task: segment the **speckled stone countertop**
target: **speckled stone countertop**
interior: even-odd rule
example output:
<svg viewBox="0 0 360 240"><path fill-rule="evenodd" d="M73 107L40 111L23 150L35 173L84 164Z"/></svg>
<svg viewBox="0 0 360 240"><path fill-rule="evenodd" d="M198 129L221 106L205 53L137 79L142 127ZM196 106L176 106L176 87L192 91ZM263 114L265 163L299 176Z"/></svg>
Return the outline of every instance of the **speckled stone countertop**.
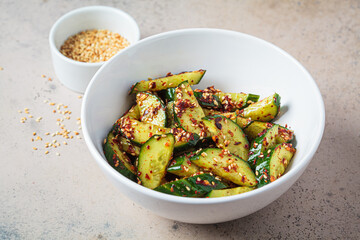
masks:
<svg viewBox="0 0 360 240"><path fill-rule="evenodd" d="M234 1L202 1L198 0L174 1L159 0L153 1L69 1L34 1L19 1L1 0L0 5L0 104L0 239L306 239L360 239L360 121L360 1ZM323 96L326 108L326 126L322 142L307 170L290 190L266 208L249 216L231 222L209 225L195 225L176 222L159 217L137 205L122 195L103 175L88 151L77 123L82 101L79 95L62 86L54 74L48 44L48 33L55 20L68 11L82 6L102 4L120 8L134 17L139 25L143 38L165 31L191 27L208 27L235 30L256 36L273 43L291 54L307 68L317 82ZM80 132L80 138L69 139L66 146L60 138L44 135L45 131L52 133L60 130L55 120L61 116L53 111L57 106L50 106L49 102L67 105L72 117L62 122L68 129ZM45 155L45 143L56 138L61 145L56 148L50 147L49 154ZM23 117L27 118L24 124L20 122ZM29 114L25 113L24 108L29 108ZM67 111L62 105L59 110Z"/></svg>

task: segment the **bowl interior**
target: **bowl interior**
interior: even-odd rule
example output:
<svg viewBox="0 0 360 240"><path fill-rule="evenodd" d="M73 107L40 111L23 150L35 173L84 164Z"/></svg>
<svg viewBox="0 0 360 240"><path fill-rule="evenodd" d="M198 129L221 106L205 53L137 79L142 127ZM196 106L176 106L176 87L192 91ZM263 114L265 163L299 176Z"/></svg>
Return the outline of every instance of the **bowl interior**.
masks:
<svg viewBox="0 0 360 240"><path fill-rule="evenodd" d="M124 12L118 9L102 6L91 6L77 9L68 13L63 16L55 23L53 31L53 40L56 48L59 50L61 46L65 41L69 37L78 33L85 30L98 29L104 29L119 33L120 35L124 37L132 44L139 40L139 30L137 25L133 18Z"/></svg>
<svg viewBox="0 0 360 240"><path fill-rule="evenodd" d="M287 172L279 181L298 168L305 168L318 147L324 127L324 108L321 95L314 81L308 73L296 60L280 49L262 40L243 34L224 30L206 29L193 29L191 30L183 30L162 34L145 39L127 49L107 63L99 70L92 80L86 92L83 104L83 131L89 147L98 162L106 163L102 148L102 142L115 120L125 112L133 102L133 97L127 94L131 85L137 81L164 76L169 72L176 73L184 71L203 69L208 70L200 84L193 87L204 88L213 85L217 88L226 92L247 92L259 94L261 99L275 92L279 93L281 97L281 117L274 122L282 124L287 124L295 131L297 152ZM119 181L127 181L123 178L119 177Z"/></svg>

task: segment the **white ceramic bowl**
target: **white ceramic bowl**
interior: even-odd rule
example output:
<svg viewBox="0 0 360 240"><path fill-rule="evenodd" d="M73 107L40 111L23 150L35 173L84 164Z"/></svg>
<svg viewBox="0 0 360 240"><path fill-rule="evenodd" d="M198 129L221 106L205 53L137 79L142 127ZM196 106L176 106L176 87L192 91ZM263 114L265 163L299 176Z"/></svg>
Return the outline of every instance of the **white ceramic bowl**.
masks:
<svg viewBox="0 0 360 240"><path fill-rule="evenodd" d="M58 51L67 38L80 32L85 30L98 29L106 29L117 33L126 38L132 45L140 39L140 32L137 24L131 16L124 12L115 8L103 6L90 6L73 10L58 19L50 30L49 39L50 47L55 74L64 85L74 91L83 93L91 79L96 72L105 62L91 63L79 62L66 57Z"/></svg>
<svg viewBox="0 0 360 240"><path fill-rule="evenodd" d="M286 192L302 174L314 155L321 140L324 128L325 114L323 101L317 85L310 75L302 65L287 53L275 46L263 40L241 33L223 30L211 29L189 29L164 33L147 38L128 48L104 65L94 76L85 94L82 109L82 121L83 131L88 148L103 172L123 194L142 206L163 217L179 221L191 223L214 223L228 221L248 215L265 207ZM248 92L261 94L261 99L276 91L282 97L281 118L276 121L281 124L288 124L295 131L297 146L297 152L286 174L274 182L261 188L240 195L210 199L197 199L173 196L150 190L131 181L114 170L107 162L103 153L102 146L103 140L117 118L127 110L131 103L128 91L131 85L137 81L163 76L168 72L176 73L184 71L206 69L206 74L197 88L203 88L214 85L219 89L229 92Z"/></svg>

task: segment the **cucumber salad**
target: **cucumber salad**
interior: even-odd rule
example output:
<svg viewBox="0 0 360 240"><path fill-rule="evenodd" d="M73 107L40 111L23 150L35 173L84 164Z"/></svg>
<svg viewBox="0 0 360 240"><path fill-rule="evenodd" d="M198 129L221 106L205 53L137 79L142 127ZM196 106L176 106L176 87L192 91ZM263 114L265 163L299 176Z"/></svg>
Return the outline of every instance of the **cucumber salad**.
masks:
<svg viewBox="0 0 360 240"><path fill-rule="evenodd" d="M234 195L250 191L270 183L282 176L296 151L291 142L294 137L294 131L273 122L280 110L280 96L276 93L261 100L259 95L247 93L226 93L211 86L205 89L192 89L192 86L198 84L206 73L205 69L175 74L168 73L165 77L138 82L131 87L130 94L135 95L136 99L131 108L117 120L108 134L104 142L103 148L106 159L111 166L125 177L155 191L177 196L190 197L206 197L210 198Z"/></svg>

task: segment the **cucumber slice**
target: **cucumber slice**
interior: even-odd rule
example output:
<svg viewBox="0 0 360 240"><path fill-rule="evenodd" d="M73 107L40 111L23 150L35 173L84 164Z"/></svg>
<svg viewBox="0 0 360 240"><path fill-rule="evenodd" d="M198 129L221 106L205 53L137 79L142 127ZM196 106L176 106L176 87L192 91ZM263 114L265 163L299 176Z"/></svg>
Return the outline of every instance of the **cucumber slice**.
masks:
<svg viewBox="0 0 360 240"><path fill-rule="evenodd" d="M276 144L276 136L278 135L278 131L279 125L275 124L260 136L255 139L250 149L249 154L248 162L252 169L255 169L256 166L258 161L264 158L264 157L267 153L267 150L275 146Z"/></svg>
<svg viewBox="0 0 360 240"><path fill-rule="evenodd" d="M196 91L194 91L194 95L201 106L204 107L212 108L217 109L221 109L222 107L221 102L218 96L207 93Z"/></svg>
<svg viewBox="0 0 360 240"><path fill-rule="evenodd" d="M169 74L165 77L144 81L142 81L138 82L131 87L130 94L146 91L158 91L172 87L176 87L182 82L187 80L191 86L199 83L201 80L206 71L204 70L196 70L198 71L184 72L175 75Z"/></svg>
<svg viewBox="0 0 360 240"><path fill-rule="evenodd" d="M254 173L247 162L232 154L228 150L213 148L208 148L201 151L196 155L190 158L191 161L199 167L208 170L221 177L234 183L242 186L246 186L253 187L257 185L256 179Z"/></svg>
<svg viewBox="0 0 360 240"><path fill-rule="evenodd" d="M186 131L198 134L201 137L205 137L206 133L206 129L202 122L202 118L205 116L203 111L195 97L189 83L186 81L179 84L175 91L174 108L174 118L176 123L182 128Z"/></svg>
<svg viewBox="0 0 360 240"><path fill-rule="evenodd" d="M225 111L234 111L238 109L241 109L247 106L252 103L257 102L259 98L259 95L242 93L228 93L218 92L214 95L218 96Z"/></svg>
<svg viewBox="0 0 360 240"><path fill-rule="evenodd" d="M258 102L254 103L240 111L239 115L246 118L250 118L253 120L261 121L263 122L267 122L273 120L278 114L280 110L280 103L281 97L276 93Z"/></svg>
<svg viewBox="0 0 360 240"><path fill-rule="evenodd" d="M236 123L229 119L223 116L219 115L213 116L208 116L202 119L204 123L211 135L213 140L218 147L224 149L228 149L231 153L236 155L244 160L248 160L249 147L249 143L242 130Z"/></svg>
<svg viewBox="0 0 360 240"><path fill-rule="evenodd" d="M156 95L146 92L141 92L137 93L136 98L137 105L139 109L140 115L140 120L143 122L147 123L151 123L159 126L164 127L166 126L166 118L165 107L161 100Z"/></svg>
<svg viewBox="0 0 360 240"><path fill-rule="evenodd" d="M176 158L172 161L167 169L167 172L174 174L181 177L189 177L201 171L200 170L194 163L193 165L189 158L194 154L192 153L189 154L185 154Z"/></svg>
<svg viewBox="0 0 360 240"><path fill-rule="evenodd" d="M140 113L139 109L137 105L133 105L122 117L126 118L127 117L139 120L140 118Z"/></svg>
<svg viewBox="0 0 360 240"><path fill-rule="evenodd" d="M138 156L140 152L140 147L137 146L131 143L131 141L124 137L118 134L116 138L122 150L129 154L133 156Z"/></svg>
<svg viewBox="0 0 360 240"><path fill-rule="evenodd" d="M154 124L141 122L137 120L129 118L121 118L117 120L117 121L114 127L114 132L118 133L119 132L133 143L136 145L140 146L150 139L153 135L159 135L169 133L173 134L176 140L175 147L175 151L178 152L191 147L195 146L198 140L199 140L199 136L195 134L187 132L180 128L166 128L155 125Z"/></svg>
<svg viewBox="0 0 360 240"><path fill-rule="evenodd" d="M256 166L256 176L258 183L258 187L261 187L269 183L274 181L282 176L291 160L296 151L292 146L292 144L286 143L282 143L269 150L269 153L263 158L259 160Z"/></svg>
<svg viewBox="0 0 360 240"><path fill-rule="evenodd" d="M138 170L137 174L142 183L142 185L148 188L153 189L159 186L166 173L166 168L172 156L175 140L174 136L171 134L167 134L163 135L156 135L150 138L147 142L142 145L139 156L138 163Z"/></svg>
<svg viewBox="0 0 360 240"><path fill-rule="evenodd" d="M212 198L221 197L236 195L247 192L254 190L254 188L250 187L237 187L233 188L227 189L216 190L212 190L206 197Z"/></svg>
<svg viewBox="0 0 360 240"><path fill-rule="evenodd" d="M222 189L227 187L227 185L219 180L218 178L210 174L206 173L205 174L201 174L178 180L166 183L154 189L155 190L164 193L177 196L190 197L203 197L214 189Z"/></svg>
<svg viewBox="0 0 360 240"><path fill-rule="evenodd" d="M243 128L244 132L250 141L251 141L258 137L265 131L273 126L274 124L268 122L252 121L249 126L244 129ZM281 126L279 125L278 133L276 137L276 143L282 143L291 142L294 138L294 132L286 127Z"/></svg>
<svg viewBox="0 0 360 240"><path fill-rule="evenodd" d="M107 137L104 146L103 145L104 154L108 162L113 168L126 177L133 181L137 181L136 172L136 168L132 164L130 160L126 154L122 152L119 148L118 142L112 132L110 132Z"/></svg>

